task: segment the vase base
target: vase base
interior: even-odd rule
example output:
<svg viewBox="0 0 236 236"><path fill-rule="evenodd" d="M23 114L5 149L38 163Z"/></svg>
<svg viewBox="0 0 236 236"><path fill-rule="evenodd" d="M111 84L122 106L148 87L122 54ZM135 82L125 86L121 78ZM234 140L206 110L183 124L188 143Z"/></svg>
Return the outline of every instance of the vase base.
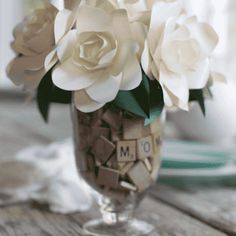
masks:
<svg viewBox="0 0 236 236"><path fill-rule="evenodd" d="M86 234L86 235L97 236L127 236L151 236L154 231L154 226L144 221L138 220L137 219L131 220L128 223L120 225L119 224L113 225L108 225L104 223L102 219L96 219L98 220L94 220L87 222L84 226L84 230ZM155 236L159 236L156 233Z"/></svg>

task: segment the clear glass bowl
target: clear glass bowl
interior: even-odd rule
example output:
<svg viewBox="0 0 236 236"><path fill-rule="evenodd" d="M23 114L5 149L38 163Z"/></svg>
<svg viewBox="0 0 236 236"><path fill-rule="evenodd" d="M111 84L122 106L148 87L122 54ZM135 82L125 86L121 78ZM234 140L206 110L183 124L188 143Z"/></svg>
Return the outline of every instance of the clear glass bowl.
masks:
<svg viewBox="0 0 236 236"><path fill-rule="evenodd" d="M134 116L126 112L110 107L106 107L92 113L87 114L80 112L74 107L72 112L76 160L77 166L81 176L100 196L99 200L100 210L102 215L101 219L98 219L87 222L84 226L85 231L90 235L130 235L148 235L154 230L153 226L146 222L134 219L134 211L137 207L145 195L147 191L156 181L159 172L160 164L160 143L161 124L160 119L156 119L150 125L144 126L144 119Z"/></svg>

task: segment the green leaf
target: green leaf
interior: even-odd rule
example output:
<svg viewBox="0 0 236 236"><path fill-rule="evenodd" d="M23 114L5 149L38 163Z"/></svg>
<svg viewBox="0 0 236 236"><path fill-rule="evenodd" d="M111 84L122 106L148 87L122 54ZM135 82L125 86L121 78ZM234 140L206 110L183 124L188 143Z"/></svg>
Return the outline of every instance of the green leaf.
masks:
<svg viewBox="0 0 236 236"><path fill-rule="evenodd" d="M149 96L150 106L150 117L145 119L145 125L148 125L153 122L156 118L160 116L162 112L164 106L163 93L162 89L158 81L156 80L149 80L150 98Z"/></svg>
<svg viewBox="0 0 236 236"><path fill-rule="evenodd" d="M164 105L163 102L163 94L162 89L160 85L157 80L150 80L147 76L143 70L143 77L142 81L139 86L135 89L131 91L120 91L117 96L113 103L117 106L138 116L145 118L145 123L148 124L152 122L155 119L160 116L161 113Z"/></svg>
<svg viewBox="0 0 236 236"><path fill-rule="evenodd" d="M120 91L117 96L113 103L120 108L132 113L138 116L145 118L147 117L147 115L144 110L143 110L138 102L134 96L131 91Z"/></svg>
<svg viewBox="0 0 236 236"><path fill-rule="evenodd" d="M48 122L49 112L51 103L59 103L66 104L71 103L71 92L60 89L53 84L51 76L51 69L43 78L39 85L37 93L37 102L38 108L45 122Z"/></svg>
<svg viewBox="0 0 236 236"><path fill-rule="evenodd" d="M143 78L139 86L133 90L129 91L120 91L117 96L113 103L114 104L119 107L138 116L145 118L149 117L150 113L149 98L149 85L148 81L149 79L143 73Z"/></svg>
<svg viewBox="0 0 236 236"><path fill-rule="evenodd" d="M197 90L190 90L190 96L189 101L196 101L198 102L204 116L206 115L206 111L205 107L204 96L203 90L199 89Z"/></svg>

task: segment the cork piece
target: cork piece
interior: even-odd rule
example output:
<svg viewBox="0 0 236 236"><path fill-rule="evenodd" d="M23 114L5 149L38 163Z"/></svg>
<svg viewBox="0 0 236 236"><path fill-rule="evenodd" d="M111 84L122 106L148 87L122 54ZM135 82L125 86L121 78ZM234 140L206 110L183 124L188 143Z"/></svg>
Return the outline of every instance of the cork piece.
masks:
<svg viewBox="0 0 236 236"><path fill-rule="evenodd" d="M147 189L150 185L152 181L149 173L147 169L143 163L142 162L138 162L128 173L128 175L131 180L138 189L139 192L141 192Z"/></svg>
<svg viewBox="0 0 236 236"><path fill-rule="evenodd" d="M147 136L149 137L145 137L138 140L137 142L138 158L141 160L143 160L148 157L153 155L153 141L152 136Z"/></svg>
<svg viewBox="0 0 236 236"><path fill-rule="evenodd" d="M110 110L107 110L103 115L102 119L108 124L109 124L109 126L115 130L120 130L122 124L122 120L121 113L116 113Z"/></svg>
<svg viewBox="0 0 236 236"><path fill-rule="evenodd" d="M160 153L160 148L161 144L160 135L158 131L156 134L155 132L152 136L153 141L154 151L156 153Z"/></svg>
<svg viewBox="0 0 236 236"><path fill-rule="evenodd" d="M117 149L116 147L117 155L117 161L120 162L128 162L135 161L136 159L136 141L120 141L118 142L117 143Z"/></svg>
<svg viewBox="0 0 236 236"><path fill-rule="evenodd" d="M110 157L115 149L115 145L106 138L107 137L102 136L98 138L94 144L93 151L96 159L98 159L103 163L107 162Z"/></svg>
<svg viewBox="0 0 236 236"><path fill-rule="evenodd" d="M123 119L123 136L124 140L131 140L138 139L142 137L142 134L144 123L143 119Z"/></svg>
<svg viewBox="0 0 236 236"><path fill-rule="evenodd" d="M133 185L127 182L123 181L121 181L120 184L123 188L133 191L137 191L137 187L136 187Z"/></svg>
<svg viewBox="0 0 236 236"><path fill-rule="evenodd" d="M105 138L109 139L109 135L110 131L108 128L99 127L95 127L90 130L91 133L90 144L93 145L97 139L101 136L105 137Z"/></svg>
<svg viewBox="0 0 236 236"><path fill-rule="evenodd" d="M113 169L108 168L104 167L99 167L98 177L97 180L98 184L103 186L115 188L118 186L119 182L119 172Z"/></svg>
<svg viewBox="0 0 236 236"><path fill-rule="evenodd" d="M127 172L134 166L134 162L127 162L127 164L126 164L120 169L120 173L122 176L126 175Z"/></svg>

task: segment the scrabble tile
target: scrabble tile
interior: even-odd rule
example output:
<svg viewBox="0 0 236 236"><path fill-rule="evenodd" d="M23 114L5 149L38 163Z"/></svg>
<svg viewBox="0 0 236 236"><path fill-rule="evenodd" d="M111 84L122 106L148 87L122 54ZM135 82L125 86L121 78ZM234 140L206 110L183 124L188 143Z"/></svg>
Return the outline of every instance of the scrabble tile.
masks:
<svg viewBox="0 0 236 236"><path fill-rule="evenodd" d="M125 181L121 181L120 184L123 188L133 191L137 191L137 187L136 187L133 185Z"/></svg>
<svg viewBox="0 0 236 236"><path fill-rule="evenodd" d="M95 162L94 157L93 157L89 155L88 157L87 155L87 163L88 169L92 172L96 171L95 170Z"/></svg>
<svg viewBox="0 0 236 236"><path fill-rule="evenodd" d="M112 142L116 142L121 140L122 139L122 135L121 131L116 130L112 129L111 130L111 138Z"/></svg>
<svg viewBox="0 0 236 236"><path fill-rule="evenodd" d="M137 147L138 155L138 159L142 160L150 156L152 156L153 152L153 141L152 136L148 136L143 138L142 138L138 140L137 141Z"/></svg>
<svg viewBox="0 0 236 236"><path fill-rule="evenodd" d="M106 138L103 136L102 136L98 138L94 144L93 148L93 152L95 156L95 158L101 161L101 163L105 163L109 159L116 147L115 146L115 145Z"/></svg>
<svg viewBox="0 0 236 236"><path fill-rule="evenodd" d="M148 159L147 157L146 159L144 159L143 163L144 163L148 171L151 172L152 170L152 166L149 160Z"/></svg>
<svg viewBox="0 0 236 236"><path fill-rule="evenodd" d="M150 124L150 128L152 133L159 133L160 135L161 131L161 122L159 117L158 119L156 119Z"/></svg>
<svg viewBox="0 0 236 236"><path fill-rule="evenodd" d="M159 132L157 133L152 134L152 137L153 141L154 151L155 153L159 153L160 152L161 142L160 136Z"/></svg>
<svg viewBox="0 0 236 236"><path fill-rule="evenodd" d="M101 125L102 123L103 110L101 109L100 109L97 111L92 113L91 121L90 122L90 126L93 127L97 127Z"/></svg>
<svg viewBox="0 0 236 236"><path fill-rule="evenodd" d="M105 166L107 166L114 169L118 169L116 157L116 153L113 153L110 158L109 158L105 164L107 165Z"/></svg>
<svg viewBox="0 0 236 236"><path fill-rule="evenodd" d="M103 190L103 194L109 198L114 199L118 202L122 204L123 204L124 200L125 201L127 197L127 193L121 186L121 189L116 189L108 188ZM120 187L118 184L117 188Z"/></svg>
<svg viewBox="0 0 236 236"><path fill-rule="evenodd" d="M91 131L90 140L90 144L93 145L97 139L101 136L105 137L105 138L109 139L110 132L109 128L97 127L93 127L92 129L91 127L90 133Z"/></svg>
<svg viewBox="0 0 236 236"><path fill-rule="evenodd" d="M90 142L90 128L86 126L82 125L78 128L79 130L79 136L78 140L79 144L79 148L80 150L84 150L88 149Z"/></svg>
<svg viewBox="0 0 236 236"><path fill-rule="evenodd" d="M142 162L138 162L128 173L128 175L130 179L138 189L139 192L141 192L145 190L151 186L152 180L150 175L147 169L143 163Z"/></svg>
<svg viewBox="0 0 236 236"><path fill-rule="evenodd" d="M135 161L136 159L136 141L119 141L118 140L116 149L117 155L117 161L120 162L128 162Z"/></svg>
<svg viewBox="0 0 236 236"><path fill-rule="evenodd" d="M77 117L80 124L89 125L91 120L90 114L89 116L88 114L77 111Z"/></svg>
<svg viewBox="0 0 236 236"><path fill-rule="evenodd" d="M98 184L103 186L115 188L119 185L119 172L115 170L109 168L103 167L99 167L98 175L97 180Z"/></svg>
<svg viewBox="0 0 236 236"><path fill-rule="evenodd" d="M144 125L144 120L140 118L141 119L123 119L123 136L124 140L131 140L138 139L142 137L142 133Z"/></svg>
<svg viewBox="0 0 236 236"><path fill-rule="evenodd" d="M157 156L151 159L151 163L152 167L151 177L153 181L156 181L157 178L160 170L161 159L160 156L161 155Z"/></svg>
<svg viewBox="0 0 236 236"><path fill-rule="evenodd" d="M127 162L120 170L120 174L123 176L134 166L134 162Z"/></svg>
<svg viewBox="0 0 236 236"><path fill-rule="evenodd" d="M142 137L145 137L151 135L151 129L150 125L147 125L143 127L142 133Z"/></svg>
<svg viewBox="0 0 236 236"><path fill-rule="evenodd" d="M112 128L115 130L120 130L122 124L122 120L121 113L119 112L114 112L109 109L103 114L103 115L102 119Z"/></svg>

